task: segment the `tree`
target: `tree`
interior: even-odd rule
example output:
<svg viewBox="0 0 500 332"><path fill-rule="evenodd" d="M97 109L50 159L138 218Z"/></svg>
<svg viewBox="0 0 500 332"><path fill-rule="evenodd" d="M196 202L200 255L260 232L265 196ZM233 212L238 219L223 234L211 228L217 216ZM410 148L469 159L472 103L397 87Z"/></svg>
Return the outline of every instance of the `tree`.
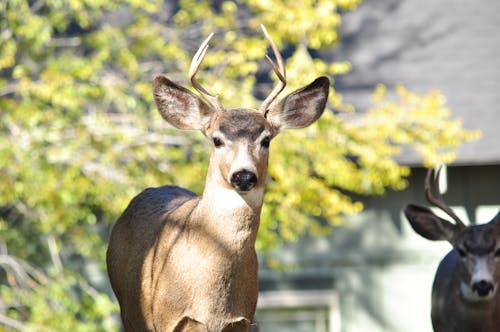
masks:
<svg viewBox="0 0 500 332"><path fill-rule="evenodd" d="M224 105L256 107L273 85L273 73L264 59L269 47L258 26L264 23L286 58L290 91L320 75L335 76L349 71L349 63L327 63L316 55L319 51L332 46L339 41L337 29L341 22L341 11L354 10L360 0L261 1L257 0L211 1L180 0L176 2L118 0L44 1L8 0L0 4L0 224L0 295L0 324L14 329L44 331L59 330L92 331L117 330L117 323L110 316L118 310L106 290L106 281L101 280L108 229L132 197L146 187L174 183L201 192L206 168L208 145L200 134L181 132L168 127L155 110L150 83L153 74L166 73L172 79L187 86L187 72L192 55L209 31L216 33L199 76L214 94L219 94ZM452 120L439 91L419 96L398 86L395 99L387 98L384 86L375 88L373 108L363 113L355 114L332 87L327 113L316 124L305 130L283 133L273 144L269 173L271 179L266 196L257 248L264 250L297 238L304 233L325 233L347 216L362 211L362 204L351 199L350 194L381 194L388 188L399 190L405 187L409 169L394 161L403 144L415 147L427 165L453 161L456 146L478 137L479 132L463 130L460 120Z"/></svg>

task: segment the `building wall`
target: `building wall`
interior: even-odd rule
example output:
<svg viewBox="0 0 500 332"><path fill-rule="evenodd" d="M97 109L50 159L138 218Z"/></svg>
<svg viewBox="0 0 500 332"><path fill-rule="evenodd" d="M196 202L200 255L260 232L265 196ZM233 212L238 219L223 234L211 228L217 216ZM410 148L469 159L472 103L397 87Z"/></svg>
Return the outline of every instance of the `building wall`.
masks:
<svg viewBox="0 0 500 332"><path fill-rule="evenodd" d="M340 34L341 41L337 48L321 52L320 56L331 61L351 61L353 69L348 74L335 77L335 89L342 93L345 101L354 105L359 113L365 111L370 104L370 96L376 84L383 83L390 88L401 83L413 92L424 93L438 88L445 96L453 118L462 118L467 129L480 129L484 135L481 140L465 144L460 148L457 161L448 171L446 200L463 219L484 222L497 212L500 204L498 190L500 186L500 134L498 128L500 113L497 109L500 104L500 38L499 1L449 0L364 0L356 10L344 14ZM281 307L280 316L296 323L287 326L284 331L319 331L326 324L330 331L336 331L340 319L342 332L421 332L432 331L430 320L430 293L434 273L441 258L450 248L449 244L428 241L415 234L401 213L407 203L425 204L423 195L424 169L414 168L408 188L402 192L389 192L381 197L361 197L367 209L327 237L302 239L299 243L288 245L274 254L295 270L279 272L266 269L264 263L260 271L260 288L266 300L261 305L261 318L273 319L264 312ZM408 165L421 166L421 159L413 153L405 154L398 160ZM318 306L311 305L311 296L316 296ZM308 299L303 306L297 305L297 299ZM323 315L338 309L339 315ZM329 302L330 297L338 300Z"/></svg>
<svg viewBox="0 0 500 332"><path fill-rule="evenodd" d="M267 269L263 265L260 271L260 289L268 298L271 291L281 290L335 292L338 303L339 316L342 332L402 332L421 332L432 331L430 320L430 295L433 277L439 261L452 247L447 243L430 241L422 238L413 231L402 214L402 210L407 203L425 204L423 193L425 170L417 167L412 173L408 189L401 192L390 192L380 197L369 197L362 200L366 206L365 211L351 220L344 226L334 230L332 236L324 237L304 238L298 243L288 245L274 254L292 270L279 272ZM479 217L478 222L489 221L500 209L498 190L500 186L500 165L450 167L447 171L447 191L444 195L445 199L465 221L472 221ZM281 294L275 293L277 303ZM330 323L332 332L335 325Z"/></svg>

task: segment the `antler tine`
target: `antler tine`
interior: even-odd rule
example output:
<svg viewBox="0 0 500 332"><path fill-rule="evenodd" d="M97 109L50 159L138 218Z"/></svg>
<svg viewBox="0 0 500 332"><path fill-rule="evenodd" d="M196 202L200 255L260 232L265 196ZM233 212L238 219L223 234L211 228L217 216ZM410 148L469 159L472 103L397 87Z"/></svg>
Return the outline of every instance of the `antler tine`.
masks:
<svg viewBox="0 0 500 332"><path fill-rule="evenodd" d="M278 49L276 45L269 34L266 28L261 24L261 28L265 36L269 42L274 54L277 61L277 64L273 62L271 58L267 54L266 56L272 67L280 82L278 84L264 101L260 107L260 111L264 113L270 105L286 86L286 71L284 62Z"/></svg>
<svg viewBox="0 0 500 332"><path fill-rule="evenodd" d="M453 218L456 223L456 225L462 228L465 228L465 224L463 222L453 211L450 207L446 205L440 192L439 183L439 176L442 168L440 167L438 170L434 179L434 185L437 192L437 197L434 197L432 193L431 179L433 172L434 174L432 167L428 170L425 181L425 196L428 202L436 207L437 207Z"/></svg>
<svg viewBox="0 0 500 332"><path fill-rule="evenodd" d="M195 77L204 58L208 49L208 44L211 39L214 35L212 32L204 41L199 48L194 56L190 66L189 73L189 77L193 87L201 94L203 98L211 104L218 112L222 112L224 109L218 97L210 94L207 90L202 87Z"/></svg>

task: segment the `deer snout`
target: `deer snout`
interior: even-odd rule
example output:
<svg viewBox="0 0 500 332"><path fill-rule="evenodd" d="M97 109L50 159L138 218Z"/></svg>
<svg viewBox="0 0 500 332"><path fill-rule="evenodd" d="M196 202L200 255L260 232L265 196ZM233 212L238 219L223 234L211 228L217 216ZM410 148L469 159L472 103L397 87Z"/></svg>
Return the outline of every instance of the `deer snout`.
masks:
<svg viewBox="0 0 500 332"><path fill-rule="evenodd" d="M257 183L257 177L255 173L247 170L241 170L232 174L230 181L232 186L238 191L245 192L251 190Z"/></svg>
<svg viewBox="0 0 500 332"><path fill-rule="evenodd" d="M485 280L481 280L473 283L472 287L473 291L477 293L478 295L482 297L486 297L492 293L494 289L494 286L492 282Z"/></svg>
<svg viewBox="0 0 500 332"><path fill-rule="evenodd" d="M491 267L489 265L489 260L485 257L475 257L475 263L470 284L473 292L482 298L487 298L493 295L496 290L496 286L494 283Z"/></svg>

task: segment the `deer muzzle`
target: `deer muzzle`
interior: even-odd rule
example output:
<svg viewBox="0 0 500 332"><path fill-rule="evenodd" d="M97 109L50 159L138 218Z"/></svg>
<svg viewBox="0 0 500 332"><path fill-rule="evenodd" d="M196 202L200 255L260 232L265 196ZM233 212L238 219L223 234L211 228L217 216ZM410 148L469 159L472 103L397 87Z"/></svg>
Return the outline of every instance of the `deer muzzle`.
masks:
<svg viewBox="0 0 500 332"><path fill-rule="evenodd" d="M230 181L234 189L240 192L245 192L249 191L254 188L257 183L257 177L255 173L246 170L242 170L236 172L232 174Z"/></svg>
<svg viewBox="0 0 500 332"><path fill-rule="evenodd" d="M471 283L470 283L472 290L475 294L481 298L485 299L493 296L496 290L496 286L494 283L493 276L489 262L487 257L476 257L474 269L472 274Z"/></svg>
<svg viewBox="0 0 500 332"><path fill-rule="evenodd" d="M472 286L473 291L477 293L478 295L482 297L486 297L490 295L493 291L494 289L494 284L489 281L485 280L481 280L479 281L474 283Z"/></svg>

